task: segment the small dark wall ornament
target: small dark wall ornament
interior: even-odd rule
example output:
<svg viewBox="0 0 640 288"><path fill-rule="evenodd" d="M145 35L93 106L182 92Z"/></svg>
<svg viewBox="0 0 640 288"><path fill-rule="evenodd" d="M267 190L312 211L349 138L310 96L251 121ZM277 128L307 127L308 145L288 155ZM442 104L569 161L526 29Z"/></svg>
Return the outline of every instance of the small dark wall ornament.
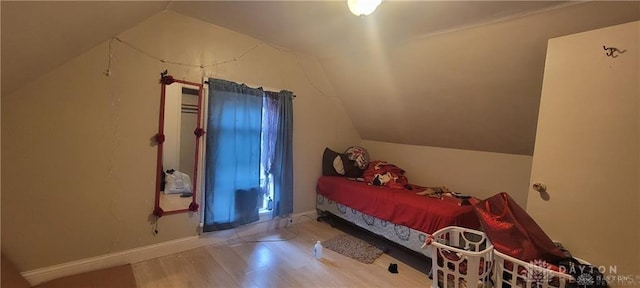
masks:
<svg viewBox="0 0 640 288"><path fill-rule="evenodd" d="M626 50L620 50L614 47L607 47L603 45L603 49L606 51L605 54L610 57L615 58L619 56L619 54L622 54L626 52Z"/></svg>

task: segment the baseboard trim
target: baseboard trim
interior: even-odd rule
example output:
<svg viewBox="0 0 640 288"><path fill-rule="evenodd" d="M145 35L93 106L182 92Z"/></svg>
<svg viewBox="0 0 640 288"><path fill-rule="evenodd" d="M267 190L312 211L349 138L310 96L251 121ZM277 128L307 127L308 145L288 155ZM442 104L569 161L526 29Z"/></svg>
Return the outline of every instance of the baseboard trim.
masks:
<svg viewBox="0 0 640 288"><path fill-rule="evenodd" d="M289 217L287 217L253 224L229 230L208 233L200 235L187 237L108 254L73 261L23 272L20 274L33 286L58 278L107 268L119 265L130 264L134 264L143 261L176 253L208 245L220 243L239 236L247 236L287 226ZM293 220L293 224L316 219L318 213L314 210L300 213L292 214L290 218Z"/></svg>

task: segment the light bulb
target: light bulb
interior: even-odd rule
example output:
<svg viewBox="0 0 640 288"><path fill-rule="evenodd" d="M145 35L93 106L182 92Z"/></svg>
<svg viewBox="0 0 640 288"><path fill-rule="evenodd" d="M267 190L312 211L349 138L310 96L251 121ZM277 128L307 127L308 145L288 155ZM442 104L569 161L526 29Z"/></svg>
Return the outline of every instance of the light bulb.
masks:
<svg viewBox="0 0 640 288"><path fill-rule="evenodd" d="M347 2L349 9L354 15L359 16L364 16L369 15L374 12L378 5L380 4L382 0L348 0Z"/></svg>

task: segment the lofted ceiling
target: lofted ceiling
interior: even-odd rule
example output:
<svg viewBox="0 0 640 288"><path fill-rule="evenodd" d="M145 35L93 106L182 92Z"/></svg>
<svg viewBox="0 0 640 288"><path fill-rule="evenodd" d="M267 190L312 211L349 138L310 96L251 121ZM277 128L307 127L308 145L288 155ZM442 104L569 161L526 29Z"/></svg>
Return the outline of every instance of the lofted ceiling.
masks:
<svg viewBox="0 0 640 288"><path fill-rule="evenodd" d="M365 17L357 17L349 12L345 1L176 1L169 4L168 9L248 35L321 58L329 58L366 49L375 41L388 44L416 37L449 31L469 26L482 24L504 18L567 4L560 1L384 1L372 15ZM371 25L375 25L376 31L375 36L367 32Z"/></svg>
<svg viewBox="0 0 640 288"><path fill-rule="evenodd" d="M340 98L363 139L398 143L528 155L532 155L534 142L547 39L640 19L640 2L490 1L393 1L385 0L371 16L357 17L350 14L344 1L79 1L75 2L1 1L2 73L2 94L10 93L67 61L161 11L170 10L306 54L315 56L323 66L336 94Z"/></svg>

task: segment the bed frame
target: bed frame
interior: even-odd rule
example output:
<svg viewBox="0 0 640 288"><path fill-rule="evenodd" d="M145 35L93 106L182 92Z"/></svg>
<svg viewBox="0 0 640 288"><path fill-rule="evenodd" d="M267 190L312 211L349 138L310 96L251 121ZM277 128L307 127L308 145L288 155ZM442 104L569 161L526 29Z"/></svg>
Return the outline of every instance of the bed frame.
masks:
<svg viewBox="0 0 640 288"><path fill-rule="evenodd" d="M329 199L320 194L317 194L316 205L319 217L319 221L325 218L325 213L329 213L377 235L381 236L395 243L421 254L427 255L431 255L429 248L421 248L429 234L405 226L392 223L363 213L359 211Z"/></svg>

